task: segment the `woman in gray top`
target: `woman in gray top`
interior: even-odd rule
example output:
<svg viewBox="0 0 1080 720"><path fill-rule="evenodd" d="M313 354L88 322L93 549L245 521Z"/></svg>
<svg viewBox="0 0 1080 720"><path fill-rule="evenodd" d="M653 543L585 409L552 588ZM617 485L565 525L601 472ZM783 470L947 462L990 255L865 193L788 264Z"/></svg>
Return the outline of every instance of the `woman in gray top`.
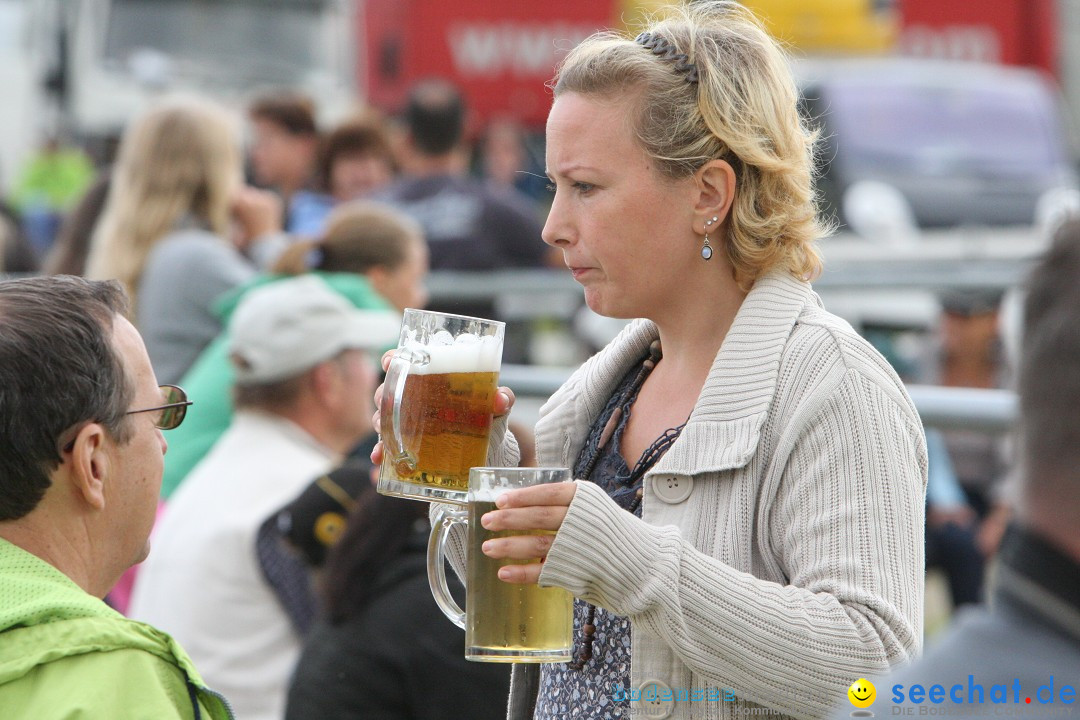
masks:
<svg viewBox="0 0 1080 720"><path fill-rule="evenodd" d="M239 124L226 110L203 99L184 97L164 101L137 118L124 134L105 209L93 237L87 269L89 279L119 279L133 299L135 321L144 338L157 375L163 383L176 383L202 350L222 329L211 309L214 299L254 277L259 265L269 263L285 243L280 233L281 204L274 195L243 186Z"/></svg>

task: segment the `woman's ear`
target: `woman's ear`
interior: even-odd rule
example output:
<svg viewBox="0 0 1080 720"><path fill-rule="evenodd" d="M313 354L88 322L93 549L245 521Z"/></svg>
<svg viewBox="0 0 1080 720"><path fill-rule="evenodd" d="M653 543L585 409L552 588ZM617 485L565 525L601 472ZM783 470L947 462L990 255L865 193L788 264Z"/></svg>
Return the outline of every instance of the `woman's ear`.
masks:
<svg viewBox="0 0 1080 720"><path fill-rule="evenodd" d="M104 427L97 423L90 423L81 429L75 439L67 462L71 462L70 473L71 483L87 504L98 510L104 509L106 504L104 487L111 470L111 452L115 445L109 437Z"/></svg>
<svg viewBox="0 0 1080 720"><path fill-rule="evenodd" d="M709 224L713 228L717 228L725 223L734 198L736 179L734 169L724 160L716 159L708 162L696 171L694 175L696 198L694 217L694 232L705 232L707 222L718 219Z"/></svg>

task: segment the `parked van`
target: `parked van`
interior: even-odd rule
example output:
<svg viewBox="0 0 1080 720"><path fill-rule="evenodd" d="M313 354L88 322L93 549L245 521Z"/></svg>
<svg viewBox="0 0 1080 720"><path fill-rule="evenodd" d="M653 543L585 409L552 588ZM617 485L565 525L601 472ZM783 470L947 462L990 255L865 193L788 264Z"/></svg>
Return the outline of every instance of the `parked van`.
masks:
<svg viewBox="0 0 1080 720"><path fill-rule="evenodd" d="M844 198L855 183L868 181L895 188L906 202L919 228L948 227L962 225L1033 225L1041 199L1078 187L1077 175L1057 89L1047 77L1037 70L987 64L893 58L833 61L807 60L796 66L807 114L823 130L821 187L827 203L842 221L849 219Z"/></svg>

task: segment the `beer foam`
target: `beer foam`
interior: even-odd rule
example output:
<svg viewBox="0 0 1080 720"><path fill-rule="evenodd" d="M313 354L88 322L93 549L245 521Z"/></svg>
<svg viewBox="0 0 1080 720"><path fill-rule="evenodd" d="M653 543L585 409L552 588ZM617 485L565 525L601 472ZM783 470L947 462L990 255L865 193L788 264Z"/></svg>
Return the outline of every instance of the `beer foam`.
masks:
<svg viewBox="0 0 1080 720"><path fill-rule="evenodd" d="M445 337L433 336L431 344L424 345L411 340L406 342L404 348L412 350L421 350L430 356L430 360L427 364L413 367L410 372L414 374L439 374L469 372L489 372L498 373L501 366L502 345L499 339L494 337L463 334L452 340L446 332Z"/></svg>
<svg viewBox="0 0 1080 720"><path fill-rule="evenodd" d="M488 502L492 503L496 502L497 498L503 494L515 488L505 487L499 487L497 488L486 488L478 490L469 494L469 500L477 502Z"/></svg>

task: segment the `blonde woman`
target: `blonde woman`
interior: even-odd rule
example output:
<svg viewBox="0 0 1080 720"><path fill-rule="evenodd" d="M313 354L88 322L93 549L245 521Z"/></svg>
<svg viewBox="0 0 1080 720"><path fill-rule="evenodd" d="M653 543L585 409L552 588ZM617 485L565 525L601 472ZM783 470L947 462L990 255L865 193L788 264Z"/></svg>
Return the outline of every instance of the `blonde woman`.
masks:
<svg viewBox="0 0 1080 720"><path fill-rule="evenodd" d="M169 98L136 119L123 137L107 203L94 235L86 275L94 279L118 278L134 300L135 318L159 378L165 383L176 383L204 347L220 332L220 322L210 309L215 298L254 277L257 258L268 262L282 248L280 203L272 194L243 187L238 121L224 109L198 97Z"/></svg>
<svg viewBox="0 0 1080 720"><path fill-rule="evenodd" d="M514 667L509 716L539 720L631 717L716 719L755 716L821 718L842 702L851 683L914 657L921 646L923 590L923 501L927 459L920 420L898 377L880 355L845 323L824 310L808 281L821 267L814 243L823 231L816 219L811 179L813 136L801 119L786 57L750 13L737 3L697 1L632 37L596 35L568 54L557 75L547 129L546 162L556 195L542 237L561 252L591 309L605 316L638 319L572 376L544 407L535 434L539 464L571 467L577 481L508 492L482 520L486 529L513 533L484 543L486 555L526 561L500 568L503 581L564 587L575 595L575 649L572 663ZM489 463L514 464L516 444L496 426ZM495 410L505 414L513 397L505 390ZM513 535L530 529L555 534Z"/></svg>

